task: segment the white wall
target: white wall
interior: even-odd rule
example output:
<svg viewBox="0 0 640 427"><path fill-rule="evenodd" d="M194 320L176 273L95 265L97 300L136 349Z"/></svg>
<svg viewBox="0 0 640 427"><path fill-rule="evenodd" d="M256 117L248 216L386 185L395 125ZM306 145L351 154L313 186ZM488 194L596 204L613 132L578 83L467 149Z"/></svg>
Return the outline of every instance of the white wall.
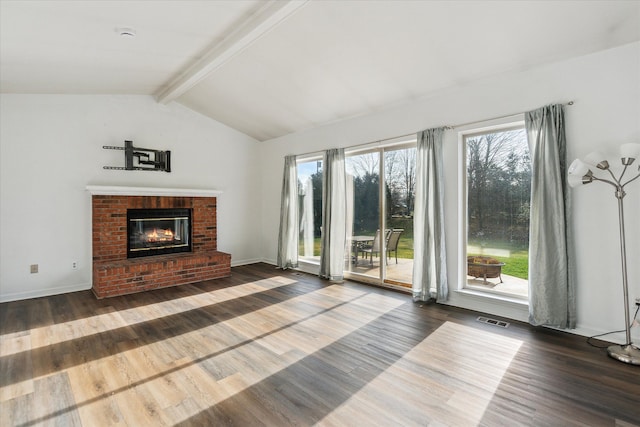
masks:
<svg viewBox="0 0 640 427"><path fill-rule="evenodd" d="M340 122L272 140L257 147L262 167L263 221L262 225L263 253L266 261L274 262L276 257L280 194L283 160L285 154L298 154L335 147L345 147L414 132L427 128L471 122L532 110L547 104L574 101L565 111L569 161L597 149L614 153L611 158L617 158L618 145L628 142L640 142L640 42L614 49L538 68L527 72L511 73L474 82L462 87L443 91L432 96L383 112ZM578 333L588 335L624 328L616 200L610 187L601 184L594 184L572 191L571 196L574 203L578 272ZM451 287L459 286L457 250L458 235L457 188L458 184L457 131L447 131L445 138L445 207L449 277ZM625 206L631 300L640 296L640 182L634 182L628 188ZM526 307L508 303L488 304L476 298L453 291L450 302L454 305L479 310L520 320L527 320ZM634 328L634 340L639 342L639 328Z"/></svg>
<svg viewBox="0 0 640 427"><path fill-rule="evenodd" d="M259 225L255 218L255 206L259 193L256 188L255 140L230 128L176 104L161 106L148 96L36 95L5 95L0 96L0 302L91 288L91 222L90 195L84 190L87 184L184 188L206 188L224 191L218 199L218 249L232 254L232 265L258 260L262 257L256 241ZM134 140L134 146L172 151L172 172L128 171L103 170L103 165L124 166L124 152L101 149L103 145L123 146L125 140ZM39 273L30 275L30 264L39 264ZM77 271L71 268L73 260L79 263Z"/></svg>

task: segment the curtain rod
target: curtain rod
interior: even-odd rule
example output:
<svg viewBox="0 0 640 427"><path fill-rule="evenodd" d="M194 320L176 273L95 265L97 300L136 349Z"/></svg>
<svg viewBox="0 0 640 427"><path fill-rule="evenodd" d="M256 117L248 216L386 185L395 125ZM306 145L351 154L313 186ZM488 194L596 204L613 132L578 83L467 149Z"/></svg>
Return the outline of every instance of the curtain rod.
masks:
<svg viewBox="0 0 640 427"><path fill-rule="evenodd" d="M485 122L490 121L503 119L520 115L527 112L521 112L512 114L496 117L454 125L442 126L445 130L452 130L461 127ZM393 140L405 138L417 135L418 132L414 132L408 134L377 140L359 144L352 146L348 147L349 150L357 149L359 147L363 147ZM296 155L297 157L301 157L310 155L315 154L321 154L324 150L309 152ZM574 101L568 101L570 102L561 103L561 105L566 106L572 106L574 103Z"/></svg>
<svg viewBox="0 0 640 427"><path fill-rule="evenodd" d="M415 136L418 132L413 132L415 133L411 133L404 135L396 136L388 138L372 141L355 145L350 146L345 148L345 150L354 151L358 151L357 148L361 147L372 146L384 142L390 141L395 139L399 139L406 138L411 136ZM317 151L309 152L295 155L298 157L302 157L314 155L316 154L321 155L326 150L319 150Z"/></svg>
<svg viewBox="0 0 640 427"><path fill-rule="evenodd" d="M516 113L487 119L475 121L459 124L454 125L444 126L444 129L449 130L474 124L482 123L484 122L503 119L520 115L527 113L525 112L519 112L521 113ZM566 106L570 106L574 104L574 101L569 101L560 105Z"/></svg>

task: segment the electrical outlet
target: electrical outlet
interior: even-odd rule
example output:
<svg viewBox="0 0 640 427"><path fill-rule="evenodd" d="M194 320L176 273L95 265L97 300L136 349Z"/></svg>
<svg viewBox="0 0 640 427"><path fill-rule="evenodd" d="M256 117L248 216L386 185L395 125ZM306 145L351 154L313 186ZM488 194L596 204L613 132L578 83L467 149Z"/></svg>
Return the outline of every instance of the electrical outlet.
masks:
<svg viewBox="0 0 640 427"><path fill-rule="evenodd" d="M77 261L73 261L72 264L72 268L73 270L77 270L78 268L78 263Z"/></svg>
<svg viewBox="0 0 640 427"><path fill-rule="evenodd" d="M30 265L30 272L31 274L38 273L38 264L34 264Z"/></svg>
<svg viewBox="0 0 640 427"><path fill-rule="evenodd" d="M640 297L639 297L635 299L635 304L638 306L640 306Z"/></svg>

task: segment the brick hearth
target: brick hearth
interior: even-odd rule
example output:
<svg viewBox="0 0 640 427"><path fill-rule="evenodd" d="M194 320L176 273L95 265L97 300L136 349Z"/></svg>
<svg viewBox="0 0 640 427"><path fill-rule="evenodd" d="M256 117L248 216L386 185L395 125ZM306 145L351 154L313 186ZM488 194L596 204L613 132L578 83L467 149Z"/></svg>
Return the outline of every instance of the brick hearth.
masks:
<svg viewBox="0 0 640 427"><path fill-rule="evenodd" d="M98 298L109 297L230 276L231 255L217 251L217 238L216 197L133 196L127 195L94 195L92 196L93 280L93 291ZM137 208L151 209L158 208L192 208L192 252L139 258L127 259L127 231L126 214L127 210Z"/></svg>

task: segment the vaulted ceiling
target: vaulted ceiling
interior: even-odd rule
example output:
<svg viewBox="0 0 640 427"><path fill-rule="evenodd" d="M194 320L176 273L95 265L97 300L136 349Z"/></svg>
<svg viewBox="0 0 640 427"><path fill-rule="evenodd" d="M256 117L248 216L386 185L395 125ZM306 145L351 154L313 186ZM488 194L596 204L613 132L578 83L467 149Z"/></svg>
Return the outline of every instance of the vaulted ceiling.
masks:
<svg viewBox="0 0 640 427"><path fill-rule="evenodd" d="M518 71L640 40L640 1L286 1L247 0L243 1L118 1L0 0L0 90L4 93L73 94L152 94L160 103L177 102L262 141L323 124L388 108L449 88L462 86L484 77Z"/></svg>

